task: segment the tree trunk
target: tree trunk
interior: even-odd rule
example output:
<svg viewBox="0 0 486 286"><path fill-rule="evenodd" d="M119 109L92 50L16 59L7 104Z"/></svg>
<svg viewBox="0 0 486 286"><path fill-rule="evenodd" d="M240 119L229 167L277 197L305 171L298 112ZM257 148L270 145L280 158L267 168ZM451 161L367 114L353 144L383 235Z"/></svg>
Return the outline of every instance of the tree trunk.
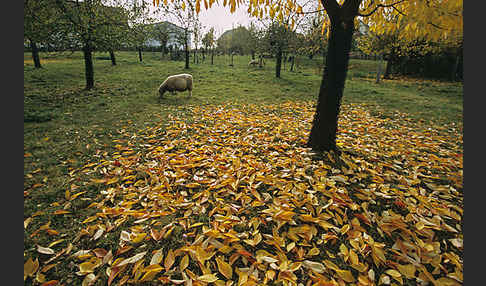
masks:
<svg viewBox="0 0 486 286"><path fill-rule="evenodd" d="M389 79L391 74L392 63L392 59L390 57L387 61L385 71L383 78L385 79Z"/></svg>
<svg viewBox="0 0 486 286"><path fill-rule="evenodd" d="M111 61L113 66L117 65L116 64L116 60L115 55L113 50L110 50L109 52Z"/></svg>
<svg viewBox="0 0 486 286"><path fill-rule="evenodd" d="M140 46L138 49L139 61L142 62L142 49Z"/></svg>
<svg viewBox="0 0 486 286"><path fill-rule="evenodd" d="M214 51L212 48L211 53L211 65L213 65L214 61Z"/></svg>
<svg viewBox="0 0 486 286"><path fill-rule="evenodd" d="M189 69L189 53L187 41L186 40L185 47L185 69Z"/></svg>
<svg viewBox="0 0 486 286"><path fill-rule="evenodd" d="M251 52L251 56L252 60L255 60L255 51L252 50Z"/></svg>
<svg viewBox="0 0 486 286"><path fill-rule="evenodd" d="M456 54L454 63L453 63L450 75L450 80L452 81L456 81L457 77L457 70L459 65L460 57L459 53L457 52Z"/></svg>
<svg viewBox="0 0 486 286"><path fill-rule="evenodd" d="M276 54L276 77L279 78L280 78L281 69L282 59L282 50L279 48Z"/></svg>
<svg viewBox="0 0 486 286"><path fill-rule="evenodd" d="M331 27L330 36L328 44L328 51L326 57L326 65L324 69L317 103L316 112L314 116L313 123L307 145L309 147L316 151L325 151L336 150L336 138L338 118L347 72L353 32L354 28L354 21L353 19L346 21L331 21Z"/></svg>
<svg viewBox="0 0 486 286"><path fill-rule="evenodd" d="M380 83L380 81L382 73L382 67L383 57L384 56L380 55L378 63L378 68L376 82L374 83Z"/></svg>
<svg viewBox="0 0 486 286"><path fill-rule="evenodd" d="M290 71L294 71L295 56L296 55L292 56L291 63Z"/></svg>
<svg viewBox="0 0 486 286"><path fill-rule="evenodd" d="M91 45L87 44L83 47L83 51L85 66L85 67L86 89L88 90L94 87L94 72L92 56L92 50Z"/></svg>
<svg viewBox="0 0 486 286"><path fill-rule="evenodd" d="M40 62L39 53L36 43L34 41L30 40L30 43L32 56L34 63L35 68L40 68L42 67Z"/></svg>

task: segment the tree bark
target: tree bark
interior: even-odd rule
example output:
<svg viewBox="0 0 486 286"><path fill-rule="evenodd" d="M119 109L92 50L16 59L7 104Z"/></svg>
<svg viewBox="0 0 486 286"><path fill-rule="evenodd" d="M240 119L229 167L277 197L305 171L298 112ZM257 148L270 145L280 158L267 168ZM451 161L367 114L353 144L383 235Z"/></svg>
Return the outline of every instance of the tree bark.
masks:
<svg viewBox="0 0 486 286"><path fill-rule="evenodd" d="M277 50L276 57L276 72L275 74L277 78L280 78L281 71L282 57L282 50L280 48Z"/></svg>
<svg viewBox="0 0 486 286"><path fill-rule="evenodd" d="M40 62L39 53L36 43L34 41L30 40L31 51L34 64L35 69L36 68L40 68L42 67Z"/></svg>
<svg viewBox="0 0 486 286"><path fill-rule="evenodd" d="M295 56L296 55L293 55L291 60L291 64L290 71L294 71Z"/></svg>
<svg viewBox="0 0 486 286"><path fill-rule="evenodd" d="M109 52L111 61L113 66L117 65L116 64L116 60L115 55L113 50L110 50Z"/></svg>
<svg viewBox="0 0 486 286"><path fill-rule="evenodd" d="M92 56L92 50L91 45L87 44L83 47L83 51L85 66L85 67L86 89L88 90L94 87L94 72Z"/></svg>
<svg viewBox="0 0 486 286"><path fill-rule="evenodd" d="M142 62L142 49L140 46L138 49L139 61Z"/></svg>
<svg viewBox="0 0 486 286"><path fill-rule="evenodd" d="M378 66L376 82L374 83L380 83L382 72L382 67L383 57L381 54L379 57Z"/></svg>
<svg viewBox="0 0 486 286"><path fill-rule="evenodd" d="M213 65L214 61L214 49L211 49L211 65Z"/></svg>
<svg viewBox="0 0 486 286"><path fill-rule="evenodd" d="M186 39L185 46L185 69L189 69L189 52L190 54L188 47L187 41Z"/></svg>
<svg viewBox="0 0 486 286"><path fill-rule="evenodd" d="M385 79L389 79L391 74L392 63L392 59L390 57L387 61L385 71L383 78Z"/></svg>
<svg viewBox="0 0 486 286"><path fill-rule="evenodd" d="M308 140L307 146L316 151L325 151L336 150L336 138L338 118L347 72L349 60L349 52L351 48L352 37L354 29L354 23L353 18L346 20L331 19L331 25L330 36L328 44L328 51L326 57L326 65L324 69L315 113L312 126Z"/></svg>
<svg viewBox="0 0 486 286"><path fill-rule="evenodd" d="M457 79L457 70L459 65L460 57L459 52L456 52L456 54L454 62L452 66L452 68L450 74L450 80L452 81L456 81Z"/></svg>

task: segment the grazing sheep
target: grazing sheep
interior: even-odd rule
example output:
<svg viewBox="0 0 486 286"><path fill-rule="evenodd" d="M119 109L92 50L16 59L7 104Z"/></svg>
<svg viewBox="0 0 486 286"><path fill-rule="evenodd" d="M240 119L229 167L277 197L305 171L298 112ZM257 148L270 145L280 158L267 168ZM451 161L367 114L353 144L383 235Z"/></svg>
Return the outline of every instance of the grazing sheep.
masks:
<svg viewBox="0 0 486 286"><path fill-rule="evenodd" d="M193 96L192 95L193 83L193 79L192 75L188 74L179 74L177 75L173 75L168 77L160 86L158 91L159 91L160 98L158 99L163 98L163 94L167 91L171 91L173 95L177 91L184 91L188 90L189 92L189 97Z"/></svg>
<svg viewBox="0 0 486 286"><path fill-rule="evenodd" d="M251 66L255 66L259 64L259 61L257 60L251 60L248 65L250 67Z"/></svg>

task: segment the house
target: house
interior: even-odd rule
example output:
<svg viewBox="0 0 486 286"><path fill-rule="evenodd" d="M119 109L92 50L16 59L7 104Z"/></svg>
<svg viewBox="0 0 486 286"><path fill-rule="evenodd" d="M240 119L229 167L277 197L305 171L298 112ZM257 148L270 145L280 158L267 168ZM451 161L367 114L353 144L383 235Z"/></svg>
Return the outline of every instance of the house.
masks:
<svg viewBox="0 0 486 286"><path fill-rule="evenodd" d="M168 38L166 46L167 49L184 50L184 45L180 38L184 36L184 29L174 24L167 21L157 23L149 24L153 31L157 29L164 30L168 32ZM154 34L146 41L145 45L148 47L156 48L161 46L160 40L156 39ZM189 32L187 36L188 38L188 47L191 48L191 35Z"/></svg>

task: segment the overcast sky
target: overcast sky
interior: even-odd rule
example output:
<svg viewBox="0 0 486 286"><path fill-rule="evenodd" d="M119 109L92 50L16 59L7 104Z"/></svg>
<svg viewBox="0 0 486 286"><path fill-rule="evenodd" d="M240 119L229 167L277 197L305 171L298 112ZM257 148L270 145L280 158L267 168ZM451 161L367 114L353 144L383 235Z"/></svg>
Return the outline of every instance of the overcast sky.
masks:
<svg viewBox="0 0 486 286"><path fill-rule="evenodd" d="M247 12L247 8L245 5L241 5L234 13L230 13L228 5L225 7L221 4L214 3L210 9L206 10L203 6L200 11L199 16L201 22L204 27L204 30L208 30L212 27L214 27L216 36L220 36L223 32L230 29L234 26L235 28L239 25L248 26L251 20Z"/></svg>

